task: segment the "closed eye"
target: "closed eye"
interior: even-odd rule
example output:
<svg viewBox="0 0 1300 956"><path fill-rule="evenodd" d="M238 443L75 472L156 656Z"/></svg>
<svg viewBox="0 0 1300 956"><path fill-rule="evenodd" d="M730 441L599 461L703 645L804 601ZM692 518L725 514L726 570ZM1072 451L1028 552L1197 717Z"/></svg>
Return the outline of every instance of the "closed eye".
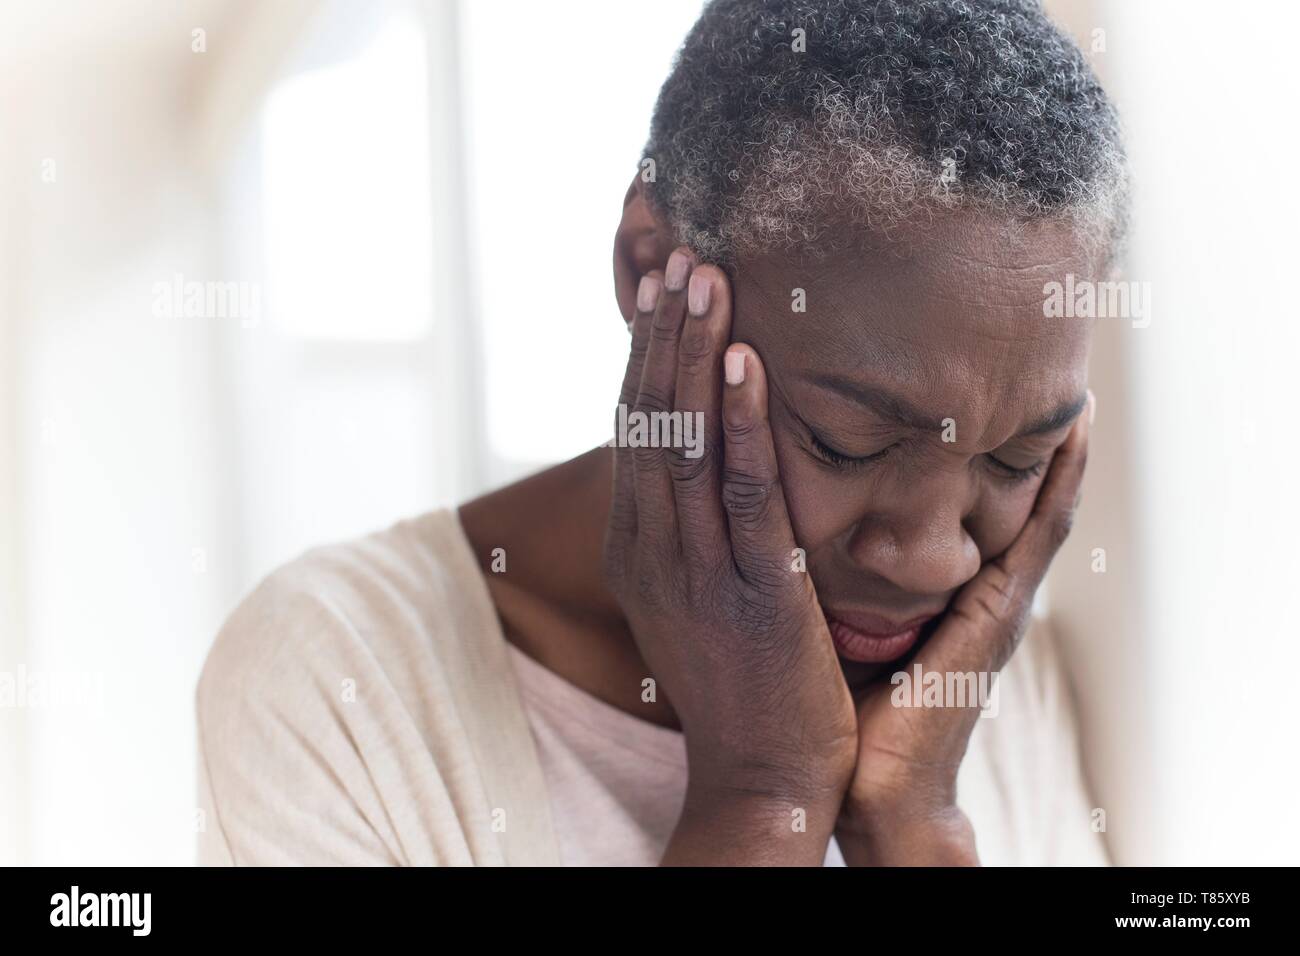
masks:
<svg viewBox="0 0 1300 956"><path fill-rule="evenodd" d="M1045 459L1026 467L1016 467L1003 462L991 454L985 456L988 461L998 475L1012 482L1019 482L1028 480L1041 474L1047 463Z"/></svg>
<svg viewBox="0 0 1300 956"><path fill-rule="evenodd" d="M812 429L808 427L808 434L813 448L817 456L826 463L836 468L848 471L855 470L880 461L900 444L896 442L877 452L864 456L852 456L833 447L815 433ZM1042 459L1028 466L1016 467L990 454L983 456L997 476L1012 484L1027 481L1042 474L1047 464L1047 459Z"/></svg>
<svg viewBox="0 0 1300 956"><path fill-rule="evenodd" d="M896 447L896 443L870 455L858 457L850 456L831 447L810 430L809 434L815 451L824 461L838 468L849 470L859 468L882 459L892 450Z"/></svg>

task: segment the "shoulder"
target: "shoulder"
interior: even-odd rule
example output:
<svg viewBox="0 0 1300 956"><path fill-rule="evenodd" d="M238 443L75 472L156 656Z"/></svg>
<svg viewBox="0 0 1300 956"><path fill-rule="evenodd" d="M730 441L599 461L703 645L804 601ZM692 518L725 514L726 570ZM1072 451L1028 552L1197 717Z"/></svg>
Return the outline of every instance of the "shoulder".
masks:
<svg viewBox="0 0 1300 956"><path fill-rule="evenodd" d="M274 682L278 689L311 677L335 676L348 671L351 665L381 663L409 656L416 645L434 637L457 612L456 605L482 597L474 591L476 573L468 565L454 514L441 510L352 541L315 548L271 572L236 608L220 630L210 650L199 683L200 709L211 709L215 697L229 700L228 692L238 691L241 696Z"/></svg>
<svg viewBox="0 0 1300 956"><path fill-rule="evenodd" d="M392 794L401 793L409 816L419 807L444 803L443 786L427 742L458 724L447 719L448 656L438 648L462 639L457 627L486 600L453 512L436 512L354 541L314 549L270 573L234 610L214 641L199 680L196 697L200 752L215 817L236 860L263 862L379 862L405 858L412 841L398 838L405 824L386 809ZM463 749L443 747L444 760L453 760Z"/></svg>

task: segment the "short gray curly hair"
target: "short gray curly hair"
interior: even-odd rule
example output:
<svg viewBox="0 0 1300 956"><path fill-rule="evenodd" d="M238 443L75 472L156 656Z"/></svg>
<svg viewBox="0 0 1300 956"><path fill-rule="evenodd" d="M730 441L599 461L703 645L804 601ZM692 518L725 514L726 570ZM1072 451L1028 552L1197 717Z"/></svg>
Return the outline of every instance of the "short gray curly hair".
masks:
<svg viewBox="0 0 1300 956"><path fill-rule="evenodd" d="M654 161L654 177L646 177L649 196L681 242L692 246L704 259L729 266L739 256L782 248L823 255L839 247L844 224L884 230L946 208L976 208L998 213L1007 224L1057 217L1069 218L1107 267L1117 252L1127 228L1128 173L1117 114L1078 47L1053 24L1035 0L711 0L688 35L660 92L644 156ZM805 49L796 50L801 29Z"/></svg>

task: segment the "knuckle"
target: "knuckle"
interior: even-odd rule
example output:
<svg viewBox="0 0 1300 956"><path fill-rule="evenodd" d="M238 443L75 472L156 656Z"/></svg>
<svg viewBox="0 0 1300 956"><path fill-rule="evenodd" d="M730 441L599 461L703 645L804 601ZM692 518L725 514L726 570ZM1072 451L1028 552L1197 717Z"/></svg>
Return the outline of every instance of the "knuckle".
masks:
<svg viewBox="0 0 1300 956"><path fill-rule="evenodd" d="M773 681L780 681L782 676L797 671L796 661L791 657L799 652L800 642L790 638L805 624L800 615L769 590L747 588L733 610L733 631L745 644L746 653L761 663L760 672L771 676Z"/></svg>
<svg viewBox="0 0 1300 956"><path fill-rule="evenodd" d="M735 569L742 586L750 596L778 596L782 601L793 600L798 604L799 584L803 576L791 570L787 552L782 548L768 550L765 545L760 545L757 550L752 546L739 553L735 553Z"/></svg>
<svg viewBox="0 0 1300 956"><path fill-rule="evenodd" d="M755 594L772 595L784 594L788 583L786 570L776 561L753 564L746 567L744 581ZM778 618L771 621L773 625L784 623L784 619Z"/></svg>
<svg viewBox="0 0 1300 956"><path fill-rule="evenodd" d="M677 340L682 319L679 308L675 308L676 300L680 299L680 293L665 293L660 306L655 313L651 326L651 338L659 342L673 342Z"/></svg>
<svg viewBox="0 0 1300 956"><path fill-rule="evenodd" d="M759 430L759 424L750 415L748 409L739 404L723 403L723 422L726 433L732 441L738 444L746 443L756 436Z"/></svg>
<svg viewBox="0 0 1300 956"><path fill-rule="evenodd" d="M725 511L733 519L744 522L756 522L765 515L777 490L777 482L773 479L727 468L723 477L722 500Z"/></svg>
<svg viewBox="0 0 1300 956"><path fill-rule="evenodd" d="M1014 572L1000 562L991 566L992 573L989 578L985 610L989 612L996 622L1015 622L1030 608L1036 587L1037 579Z"/></svg>
<svg viewBox="0 0 1300 956"><path fill-rule="evenodd" d="M638 472L648 474L660 467L663 460L663 450L655 445L639 445L631 449L634 467Z"/></svg>
<svg viewBox="0 0 1300 956"><path fill-rule="evenodd" d="M648 352L648 342L642 337L634 337L630 348L629 361L629 365L635 366L639 367L643 362Z"/></svg>
<svg viewBox="0 0 1300 956"><path fill-rule="evenodd" d="M711 369L716 351L714 342L704 329L700 328L704 323L695 321L681 336L678 353L680 370L690 373L699 373Z"/></svg>
<svg viewBox="0 0 1300 956"><path fill-rule="evenodd" d="M636 401L634 410L646 415L666 413L670 408L672 403L671 398L657 386L651 383L642 383Z"/></svg>
<svg viewBox="0 0 1300 956"><path fill-rule="evenodd" d="M670 473L674 481L679 487L692 491L700 488L704 483L713 466L713 452L705 443L696 456L688 455L689 450L682 444L674 443L667 451L667 457Z"/></svg>
<svg viewBox="0 0 1300 956"><path fill-rule="evenodd" d="M775 595L771 589L759 586L749 586L738 591L731 602L730 618L736 631L748 638L755 638L772 634L780 618L780 609Z"/></svg>
<svg viewBox="0 0 1300 956"><path fill-rule="evenodd" d="M1048 527L1049 544L1053 551L1062 546L1069 536L1074 525L1076 512L1072 506L1057 512L1049 522Z"/></svg>
<svg viewBox="0 0 1300 956"><path fill-rule="evenodd" d="M969 630L960 637L960 659L966 661L981 660L990 670L1000 670L1013 655L1025 628L1028 606L1017 602L1010 607L1003 607L994 595L978 594L959 609L954 609L958 617L969 625Z"/></svg>
<svg viewBox="0 0 1300 956"><path fill-rule="evenodd" d="M988 567L986 581L988 590L992 595L996 595L1003 607L1009 606L1016 592L1016 576L1001 562L993 562Z"/></svg>

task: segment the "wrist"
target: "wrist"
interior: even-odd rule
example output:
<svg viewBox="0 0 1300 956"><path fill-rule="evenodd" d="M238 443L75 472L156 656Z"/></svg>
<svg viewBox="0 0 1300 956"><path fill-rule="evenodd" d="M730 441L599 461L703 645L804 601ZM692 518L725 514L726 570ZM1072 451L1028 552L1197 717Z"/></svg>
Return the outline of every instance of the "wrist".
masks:
<svg viewBox="0 0 1300 956"><path fill-rule="evenodd" d="M738 788L731 784L689 783L682 812L662 863L666 865L741 865L822 866L829 840L836 825L836 802L819 794L796 794Z"/></svg>
<svg viewBox="0 0 1300 956"><path fill-rule="evenodd" d="M784 746L763 748L738 746L736 741L703 739L686 732L689 775L688 791L707 801L743 795L764 802L831 809L833 816L838 814L849 790L856 763L856 751L848 746L833 751L824 749L786 759L774 755L791 748Z"/></svg>
<svg viewBox="0 0 1300 956"><path fill-rule="evenodd" d="M923 814L877 815L869 820L842 815L835 831L835 837L848 866L979 866L974 830L965 814L954 805L940 810L930 810Z"/></svg>

